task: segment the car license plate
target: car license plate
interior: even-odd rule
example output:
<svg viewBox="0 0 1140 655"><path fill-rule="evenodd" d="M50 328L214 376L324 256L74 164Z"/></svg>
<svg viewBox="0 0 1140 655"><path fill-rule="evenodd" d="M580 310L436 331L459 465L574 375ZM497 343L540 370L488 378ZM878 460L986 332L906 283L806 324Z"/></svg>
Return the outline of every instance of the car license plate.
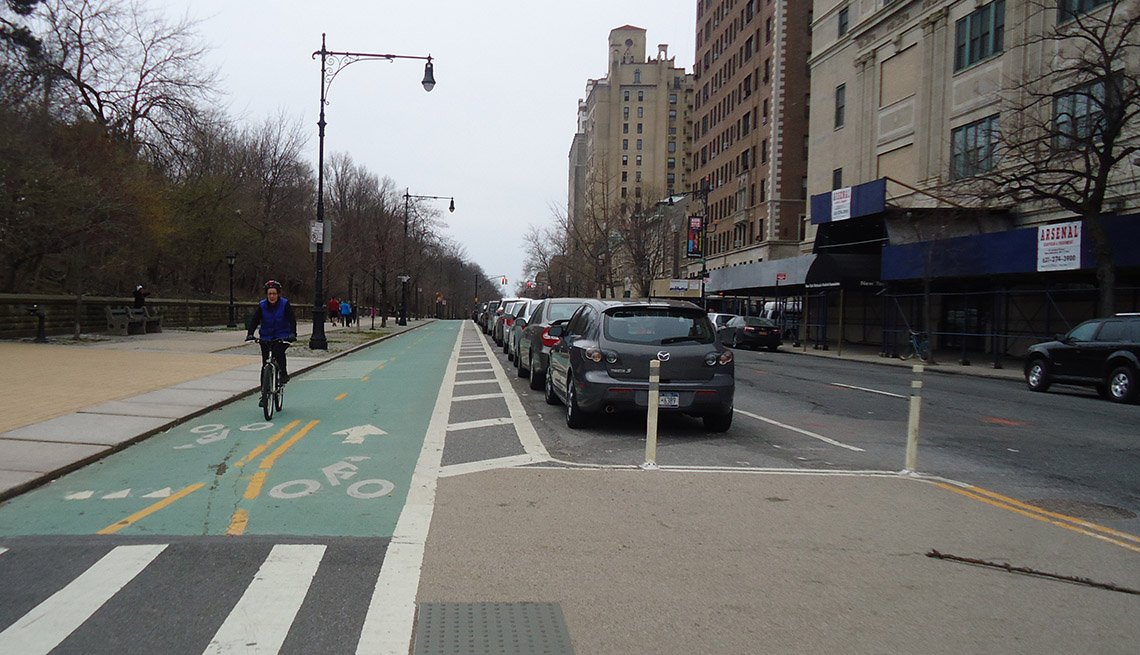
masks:
<svg viewBox="0 0 1140 655"><path fill-rule="evenodd" d="M659 395L659 399L658 406L665 408L675 408L679 407L679 396L678 392L661 392Z"/></svg>

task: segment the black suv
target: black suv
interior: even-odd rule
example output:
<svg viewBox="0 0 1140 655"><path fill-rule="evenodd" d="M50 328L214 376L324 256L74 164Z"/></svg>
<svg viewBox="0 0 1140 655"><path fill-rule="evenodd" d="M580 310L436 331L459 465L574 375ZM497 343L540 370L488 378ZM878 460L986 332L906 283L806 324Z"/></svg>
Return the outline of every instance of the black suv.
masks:
<svg viewBox="0 0 1140 655"><path fill-rule="evenodd" d="M1118 403L1136 402L1140 389L1140 381L1137 377L1140 370L1140 314L1117 314L1116 316L1085 321L1055 340L1030 346L1026 359L1024 371L1028 387L1033 391L1045 391L1054 383L1072 384L1095 387L1101 396Z"/></svg>

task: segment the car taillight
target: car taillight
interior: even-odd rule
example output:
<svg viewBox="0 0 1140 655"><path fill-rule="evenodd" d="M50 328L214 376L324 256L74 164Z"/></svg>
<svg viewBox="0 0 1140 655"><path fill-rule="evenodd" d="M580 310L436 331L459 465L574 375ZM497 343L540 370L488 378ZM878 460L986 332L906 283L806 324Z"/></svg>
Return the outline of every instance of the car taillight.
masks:
<svg viewBox="0 0 1140 655"><path fill-rule="evenodd" d="M603 360L604 356L603 352L599 349L595 347L587 348L584 354L586 358L596 363L600 363Z"/></svg>
<svg viewBox="0 0 1140 655"><path fill-rule="evenodd" d="M559 338L551 337L549 334L549 328L545 328L542 333L540 338L543 345L547 347L554 347L559 342Z"/></svg>
<svg viewBox="0 0 1140 655"><path fill-rule="evenodd" d="M512 327L514 323L514 319L512 318L507 318L503 320L506 327Z"/></svg>

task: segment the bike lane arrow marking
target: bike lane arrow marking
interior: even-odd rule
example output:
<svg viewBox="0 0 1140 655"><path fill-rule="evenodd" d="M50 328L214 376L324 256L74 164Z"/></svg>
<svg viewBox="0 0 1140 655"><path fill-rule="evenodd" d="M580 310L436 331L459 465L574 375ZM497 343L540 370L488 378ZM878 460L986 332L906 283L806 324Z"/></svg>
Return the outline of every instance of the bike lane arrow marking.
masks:
<svg viewBox="0 0 1140 655"><path fill-rule="evenodd" d="M389 434L381 429L370 424L357 426L342 430L332 433L332 436L344 436L346 437L342 443L347 444L363 444L365 436L381 436Z"/></svg>

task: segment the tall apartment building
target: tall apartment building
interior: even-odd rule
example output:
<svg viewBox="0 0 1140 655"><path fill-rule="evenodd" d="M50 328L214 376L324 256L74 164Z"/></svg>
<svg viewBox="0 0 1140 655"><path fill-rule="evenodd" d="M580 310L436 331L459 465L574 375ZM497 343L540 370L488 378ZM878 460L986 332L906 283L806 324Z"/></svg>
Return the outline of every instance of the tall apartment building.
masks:
<svg viewBox="0 0 1140 655"><path fill-rule="evenodd" d="M747 266L800 254L806 213L807 138L809 95L810 6L806 3L775 0L697 0L693 168L693 191L708 185L708 215L705 238L706 267L710 270ZM733 290L734 285L761 286L765 280L731 281L715 273L712 277L723 290ZM692 264L689 272L700 270L700 264Z"/></svg>
<svg viewBox="0 0 1140 655"><path fill-rule="evenodd" d="M577 285L581 293L605 291L606 295L621 295L624 263L613 230L629 212L652 212L655 204L674 190L687 188L690 176L685 167L691 146L692 76L682 67L677 67L665 44L658 45L656 57L646 58L646 30L628 25L610 31L607 48L608 70L605 77L588 81L585 99L579 101L578 128L570 150L568 216L572 234L572 259L580 263L578 274L589 279Z"/></svg>

